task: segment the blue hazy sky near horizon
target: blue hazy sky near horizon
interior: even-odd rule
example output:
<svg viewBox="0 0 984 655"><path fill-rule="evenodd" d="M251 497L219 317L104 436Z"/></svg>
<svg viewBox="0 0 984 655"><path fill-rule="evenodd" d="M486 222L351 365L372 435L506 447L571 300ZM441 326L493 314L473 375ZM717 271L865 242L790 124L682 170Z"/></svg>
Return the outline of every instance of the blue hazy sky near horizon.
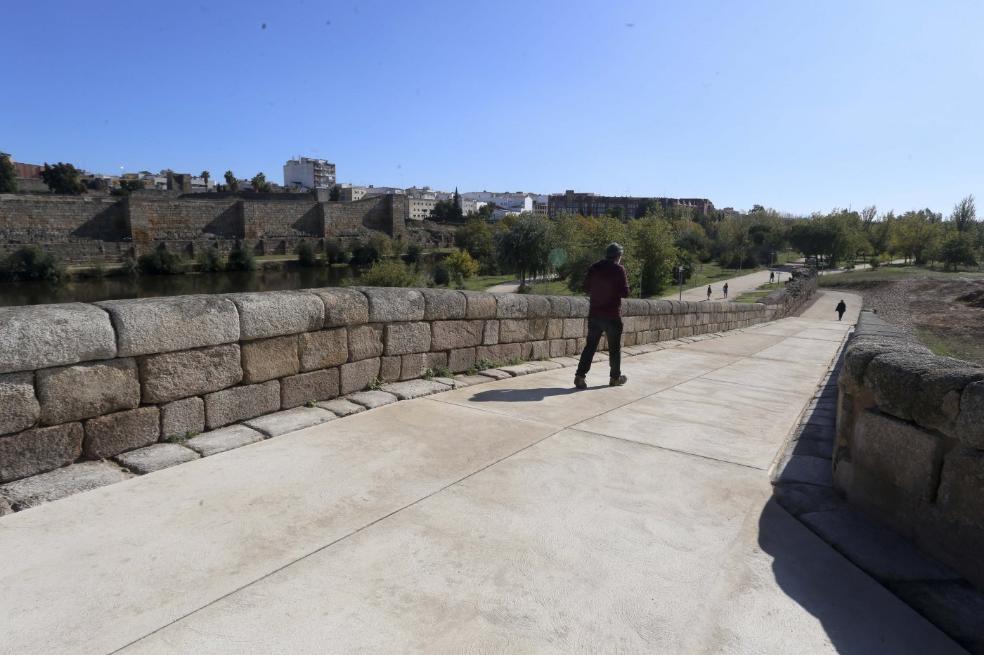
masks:
<svg viewBox="0 0 984 655"><path fill-rule="evenodd" d="M363 184L552 193L570 189L615 195L708 197L719 207L750 208L755 202L794 214L876 204L880 211L927 207L947 213L963 195L982 192L984 81L984 2L864 2L516 2L261 2L83 3L57 0L44 3L7 2L0 16L0 40L8 56L0 97L0 150L29 163L65 161L102 173L170 168L195 173L207 168L217 179L229 167L241 178L260 172L281 183L283 161L295 155L323 157L337 164L339 181Z"/></svg>

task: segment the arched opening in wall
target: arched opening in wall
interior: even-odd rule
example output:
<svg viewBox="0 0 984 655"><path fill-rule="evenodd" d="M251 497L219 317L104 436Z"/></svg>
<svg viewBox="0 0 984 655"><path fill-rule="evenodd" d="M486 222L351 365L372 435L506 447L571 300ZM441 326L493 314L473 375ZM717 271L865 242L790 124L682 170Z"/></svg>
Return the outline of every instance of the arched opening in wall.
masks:
<svg viewBox="0 0 984 655"><path fill-rule="evenodd" d="M284 255L288 254L288 248L286 240L281 240L277 247L276 254Z"/></svg>
<svg viewBox="0 0 984 655"><path fill-rule="evenodd" d="M258 240L254 246L253 250L255 255L261 256L266 254L266 249L263 240Z"/></svg>

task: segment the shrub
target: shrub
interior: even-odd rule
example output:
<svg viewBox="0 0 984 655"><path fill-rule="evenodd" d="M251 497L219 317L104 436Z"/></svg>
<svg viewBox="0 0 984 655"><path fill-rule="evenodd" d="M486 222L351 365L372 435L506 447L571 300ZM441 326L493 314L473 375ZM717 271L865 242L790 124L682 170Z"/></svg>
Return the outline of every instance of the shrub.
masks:
<svg viewBox="0 0 984 655"><path fill-rule="evenodd" d="M256 263L255 258L252 252L242 244L237 244L235 248L230 252L226 266L226 270L231 271L252 271L256 269Z"/></svg>
<svg viewBox="0 0 984 655"><path fill-rule="evenodd" d="M412 243L407 246L404 258L407 263L414 264L419 261L422 250L421 246L416 243Z"/></svg>
<svg viewBox="0 0 984 655"><path fill-rule="evenodd" d="M201 271L206 272L218 272L224 269L221 255L216 246L211 246L201 251L198 256L198 261Z"/></svg>
<svg viewBox="0 0 984 655"><path fill-rule="evenodd" d="M185 268L183 259L179 255L169 252L165 247L161 246L151 253L139 257L138 262L139 269L142 274L157 275L170 275L183 273Z"/></svg>
<svg viewBox="0 0 984 655"><path fill-rule="evenodd" d="M340 240L336 240L327 241L325 245L325 259L330 264L348 264L352 256L344 246Z"/></svg>
<svg viewBox="0 0 984 655"><path fill-rule="evenodd" d="M298 254L298 262L303 267L313 267L318 265L319 263L317 256L314 249L310 243L306 241L302 241L299 245L297 250Z"/></svg>
<svg viewBox="0 0 984 655"><path fill-rule="evenodd" d="M44 280L54 282L59 282L65 277L65 271L64 264L55 256L42 250L35 246L28 246L13 252L0 263L0 278L14 281L27 280Z"/></svg>
<svg viewBox="0 0 984 655"><path fill-rule="evenodd" d="M380 260L380 254L376 247L370 243L358 243L358 245L353 249L350 261L351 265L362 268L368 267Z"/></svg>
<svg viewBox="0 0 984 655"><path fill-rule="evenodd" d="M360 283L368 286L395 287L411 287L417 285L417 275L402 261L394 259L376 262L369 271L362 276Z"/></svg>
<svg viewBox="0 0 984 655"><path fill-rule="evenodd" d="M450 276L458 286L462 286L464 279L469 278L477 274L479 270L479 264L466 250L455 250L444 260L443 264Z"/></svg>
<svg viewBox="0 0 984 655"><path fill-rule="evenodd" d="M435 285L444 286L448 285L451 279L450 272L444 263L439 263L435 265L433 273L433 278Z"/></svg>

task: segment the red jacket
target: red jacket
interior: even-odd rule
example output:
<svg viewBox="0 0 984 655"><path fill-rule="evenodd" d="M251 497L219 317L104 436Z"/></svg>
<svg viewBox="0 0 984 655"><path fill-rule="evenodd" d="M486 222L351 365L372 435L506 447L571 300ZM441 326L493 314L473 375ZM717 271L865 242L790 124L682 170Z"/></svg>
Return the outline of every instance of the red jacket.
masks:
<svg viewBox="0 0 984 655"><path fill-rule="evenodd" d="M621 299L628 297L629 287L626 272L623 266L611 260L605 259L595 263L590 267L585 280L584 287L590 297L589 318L620 318Z"/></svg>

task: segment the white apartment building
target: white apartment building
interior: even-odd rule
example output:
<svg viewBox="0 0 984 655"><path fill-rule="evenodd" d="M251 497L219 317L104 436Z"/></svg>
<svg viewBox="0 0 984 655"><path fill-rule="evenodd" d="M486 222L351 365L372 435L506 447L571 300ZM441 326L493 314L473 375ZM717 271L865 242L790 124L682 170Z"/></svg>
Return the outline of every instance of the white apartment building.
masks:
<svg viewBox="0 0 984 655"><path fill-rule="evenodd" d="M431 193L431 197L408 197L408 218L412 220L424 220L429 218L438 201Z"/></svg>
<svg viewBox="0 0 984 655"><path fill-rule="evenodd" d="M297 157L286 162L283 168L284 176L284 186L304 189L331 188L336 184L336 168L334 164L322 159L315 159L304 157Z"/></svg>

